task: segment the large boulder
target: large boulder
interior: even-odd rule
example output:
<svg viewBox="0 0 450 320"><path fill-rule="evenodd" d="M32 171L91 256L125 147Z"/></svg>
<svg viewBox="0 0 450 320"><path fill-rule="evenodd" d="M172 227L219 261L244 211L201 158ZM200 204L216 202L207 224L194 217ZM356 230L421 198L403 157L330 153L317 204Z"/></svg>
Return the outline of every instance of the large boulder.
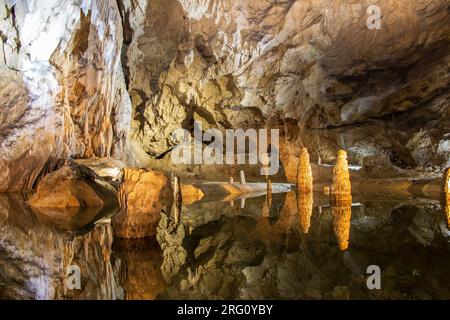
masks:
<svg viewBox="0 0 450 320"><path fill-rule="evenodd" d="M121 238L144 238L156 235L156 229L160 219L160 214L163 209L170 209L173 202L173 189L169 177L160 172L150 170L138 169L125 169L123 181L119 190L119 200L121 208L121 213L114 217L113 224L115 236Z"/></svg>
<svg viewBox="0 0 450 320"><path fill-rule="evenodd" d="M88 168L84 166L68 161L62 168L45 176L38 185L37 190L29 200L29 204L35 208L52 208L56 209L71 208L83 208L98 207L96 208L107 207L118 203L114 188Z"/></svg>

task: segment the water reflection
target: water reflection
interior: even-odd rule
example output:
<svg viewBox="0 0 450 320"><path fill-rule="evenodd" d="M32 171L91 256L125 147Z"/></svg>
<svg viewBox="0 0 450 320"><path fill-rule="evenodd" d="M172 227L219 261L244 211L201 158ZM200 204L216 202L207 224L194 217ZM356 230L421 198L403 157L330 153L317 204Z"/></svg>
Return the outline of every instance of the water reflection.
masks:
<svg viewBox="0 0 450 320"><path fill-rule="evenodd" d="M450 298L450 282L447 276L450 265L448 257L450 232L446 229L439 202L411 197L396 199L374 199L354 195L352 202L331 198L320 193L302 193L292 192L285 194L257 195L247 198L243 209L238 198L232 208L226 198L183 204L181 215L177 219L169 213L162 213L156 232L158 237L139 240L115 240L108 218L98 221L76 231L64 230L42 219L29 209L20 197L0 195L0 297L28 299L226 299L325 299L341 298L364 299L413 298ZM383 270L383 289L376 292L366 291L364 273L369 264L378 264ZM68 290L64 283L70 265L80 266L82 276L82 290Z"/></svg>
<svg viewBox="0 0 450 320"><path fill-rule="evenodd" d="M331 207L333 215L334 231L335 232L340 250L346 250L349 248L350 232L351 225L352 207L352 203L347 200L334 200Z"/></svg>
<svg viewBox="0 0 450 320"><path fill-rule="evenodd" d="M111 247L113 240L111 224L98 224L87 222L86 227L73 231L62 230L60 223L52 224L47 219L37 215L28 207L22 195L10 195L0 194L0 298L31 299L118 299L123 295L119 279L116 275L123 266L113 257ZM66 282L69 268L75 265L80 269L82 287L78 290L67 290ZM79 214L83 215L82 210Z"/></svg>
<svg viewBox="0 0 450 320"><path fill-rule="evenodd" d="M301 193L301 191L298 197L298 210L300 219L300 223L302 230L304 234L308 234L311 224L311 219L313 211L313 208L314 196L312 192L306 193Z"/></svg>

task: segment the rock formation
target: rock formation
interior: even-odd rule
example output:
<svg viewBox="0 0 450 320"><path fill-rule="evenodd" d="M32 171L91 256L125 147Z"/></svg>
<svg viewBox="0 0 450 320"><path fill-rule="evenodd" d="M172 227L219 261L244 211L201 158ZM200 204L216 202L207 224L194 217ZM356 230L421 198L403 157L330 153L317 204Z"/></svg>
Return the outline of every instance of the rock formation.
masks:
<svg viewBox="0 0 450 320"><path fill-rule="evenodd" d="M301 152L297 173L297 185L299 192L304 193L311 193L313 190L313 176L311 167L309 154L307 149L303 148Z"/></svg>
<svg viewBox="0 0 450 320"><path fill-rule="evenodd" d="M389 175L413 168L438 173L449 166L450 151L448 92L449 84L449 13L447 0L377 1L383 16L381 30L367 28L368 8L360 2L318 0L296 1L189 0L89 1L49 0L44 3L8 0L0 7L0 191L17 191L33 189L41 177L59 167L61 161L70 158L111 157L123 160L130 166L147 166L150 157L164 157L176 142L171 135L178 126L191 130L194 120L202 122L204 128L261 128L281 125L286 141L295 147L290 151L298 155L301 144L309 149L312 161L334 163L337 149L347 149L350 163L379 167L389 163Z"/></svg>
<svg viewBox="0 0 450 320"><path fill-rule="evenodd" d="M349 168L347 158L347 153L341 149L338 153L337 161L335 166L333 170L333 174L332 197L333 201L343 201L352 202L352 188L351 186Z"/></svg>
<svg viewBox="0 0 450 320"><path fill-rule="evenodd" d="M121 211L118 215L113 218L113 223L115 236L122 238L144 238L156 235L156 229L161 217L160 214L162 210L170 211L173 203L173 190L169 178L163 173L138 169L125 169L123 181L119 190L119 199Z"/></svg>
<svg viewBox="0 0 450 320"><path fill-rule="evenodd" d="M62 168L49 174L40 182L36 191L31 198L29 202L32 207L37 208L59 209L66 208L82 208L95 207L100 208L110 206L116 202L116 190L105 181L88 168L68 161Z"/></svg>
<svg viewBox="0 0 450 320"><path fill-rule="evenodd" d="M443 211L445 212L447 220L448 227L450 230L450 168L447 168L444 174L442 190L442 196L443 200L442 203Z"/></svg>

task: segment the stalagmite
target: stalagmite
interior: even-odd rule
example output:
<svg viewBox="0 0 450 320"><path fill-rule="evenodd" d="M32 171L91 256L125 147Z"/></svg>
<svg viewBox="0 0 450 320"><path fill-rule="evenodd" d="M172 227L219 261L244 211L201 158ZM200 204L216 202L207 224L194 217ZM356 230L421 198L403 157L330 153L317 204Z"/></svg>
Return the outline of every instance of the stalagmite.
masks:
<svg viewBox="0 0 450 320"><path fill-rule="evenodd" d="M298 198L297 205L300 219L300 223L303 233L308 234L310 227L310 223L313 210L313 179L311 166L310 161L310 157L307 149L303 148L300 155L298 168L297 173Z"/></svg>
<svg viewBox="0 0 450 320"><path fill-rule="evenodd" d="M270 179L268 179L267 184L267 192L266 201L269 207L269 209L272 205L272 198L273 190L272 183Z"/></svg>
<svg viewBox="0 0 450 320"><path fill-rule="evenodd" d="M241 184L245 185L246 183L245 173L242 169L242 171L240 171L240 178Z"/></svg>
<svg viewBox="0 0 450 320"><path fill-rule="evenodd" d="M230 177L229 182L230 185L234 184L234 178L232 177Z"/></svg>
<svg viewBox="0 0 450 320"><path fill-rule="evenodd" d="M331 193L332 191L332 201L349 201L351 204L352 198L352 191L350 179L349 166L348 168L347 153L341 149L338 153L338 157L337 162L333 170L333 183Z"/></svg>
<svg viewBox="0 0 450 320"><path fill-rule="evenodd" d="M266 218L270 217L270 210L272 206L273 197L272 199L273 190L272 183L270 179L268 179L267 182L267 188L266 199L263 205L262 212L262 216Z"/></svg>
<svg viewBox="0 0 450 320"><path fill-rule="evenodd" d="M448 228L450 228L450 168L446 168L444 175L442 192L443 206L443 211L444 209L446 215Z"/></svg>
<svg viewBox="0 0 450 320"><path fill-rule="evenodd" d="M351 219L352 191L346 151L340 150L338 153L338 157L337 162L333 170L333 183L331 193L331 204L334 222L334 230L341 250L347 250L349 246L350 233Z"/></svg>
<svg viewBox="0 0 450 320"><path fill-rule="evenodd" d="M176 225L177 224L179 224L181 219L182 199L181 185L179 177L175 176L172 177L173 190L173 194L174 202L172 208L172 213L174 217Z"/></svg>
<svg viewBox="0 0 450 320"><path fill-rule="evenodd" d="M307 149L303 148L300 156L298 168L297 173L298 173L297 178L297 182L298 188L300 192L305 193L313 192L313 178L311 166L310 161L310 157Z"/></svg>

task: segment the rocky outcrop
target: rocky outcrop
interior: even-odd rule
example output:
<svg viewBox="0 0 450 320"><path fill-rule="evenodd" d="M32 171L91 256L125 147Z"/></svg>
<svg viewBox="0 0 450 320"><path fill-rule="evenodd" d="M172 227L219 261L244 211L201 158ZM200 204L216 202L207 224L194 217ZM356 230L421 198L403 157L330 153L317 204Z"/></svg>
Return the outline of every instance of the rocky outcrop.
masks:
<svg viewBox="0 0 450 320"><path fill-rule="evenodd" d="M95 207L100 208L117 205L116 193L114 188L88 168L68 161L62 168L45 176L45 178L38 184L37 190L30 199L29 203L32 207L37 208L59 209L66 208L82 208Z"/></svg>
<svg viewBox="0 0 450 320"><path fill-rule="evenodd" d="M121 208L121 213L114 217L113 222L115 236L122 238L144 238L156 235L156 228L161 218L160 213L164 210L169 211L173 202L173 190L170 179L164 173L137 169L125 169L123 181L119 190L119 200Z"/></svg>
<svg viewBox="0 0 450 320"><path fill-rule="evenodd" d="M384 0L377 2L383 16L380 30L367 28L368 8L360 2L313 0L303 1L182 0L159 1L86 1L50 0L46 4L9 0L0 9L0 105L0 191L32 189L41 177L59 167L60 161L68 158L113 157L123 160L130 166L148 166L148 156L162 157L177 143L171 134L179 126L192 130L194 121L202 122L204 129L280 127L298 155L302 147L307 147L314 162L333 163L339 149L347 150L351 164L384 167L386 158L392 167L389 173L412 168L439 173L450 164L449 107L449 13L447 1L402 1ZM382 164L373 160L384 159Z"/></svg>
<svg viewBox="0 0 450 320"><path fill-rule="evenodd" d="M44 174L55 169L60 158L84 158L93 156L127 158L126 141L130 125L131 105L126 89L120 58L122 43L122 24L116 1L81 1L54 0L43 3L9 0L0 7L0 71L1 75L0 96L1 111L0 122L0 176L0 191L18 191L35 187L36 181Z"/></svg>
<svg viewBox="0 0 450 320"><path fill-rule="evenodd" d="M387 0L377 2L383 16L381 30L369 29L366 24L370 14L362 3L339 1L289 1L283 2L261 1L182 0L172 3L174 9L168 10L166 5L152 5L142 0L139 6L125 1L126 20L133 31L127 51L130 89L134 111L133 137L151 154L161 155L173 145L170 135L179 122L188 129L194 120L201 121L205 128L258 127L268 120L282 121L293 124L293 130L302 132L292 137L311 150L312 159L333 162L338 149L348 149L350 163L362 164L366 157L387 155L394 166L401 168L419 167L429 170L442 170L448 161L448 75L449 55L448 44L449 24L448 4L445 0L430 2L420 0L399 2ZM168 16L167 23L154 26L162 36L155 36L154 28L145 28L144 22L156 15L152 21ZM147 66L162 52L166 53L163 59L150 67L158 69L145 75ZM161 38L167 44L166 51L146 44ZM170 19L172 12L180 12L178 18ZM171 30L171 37L162 37ZM168 117L169 111L177 116Z"/></svg>

